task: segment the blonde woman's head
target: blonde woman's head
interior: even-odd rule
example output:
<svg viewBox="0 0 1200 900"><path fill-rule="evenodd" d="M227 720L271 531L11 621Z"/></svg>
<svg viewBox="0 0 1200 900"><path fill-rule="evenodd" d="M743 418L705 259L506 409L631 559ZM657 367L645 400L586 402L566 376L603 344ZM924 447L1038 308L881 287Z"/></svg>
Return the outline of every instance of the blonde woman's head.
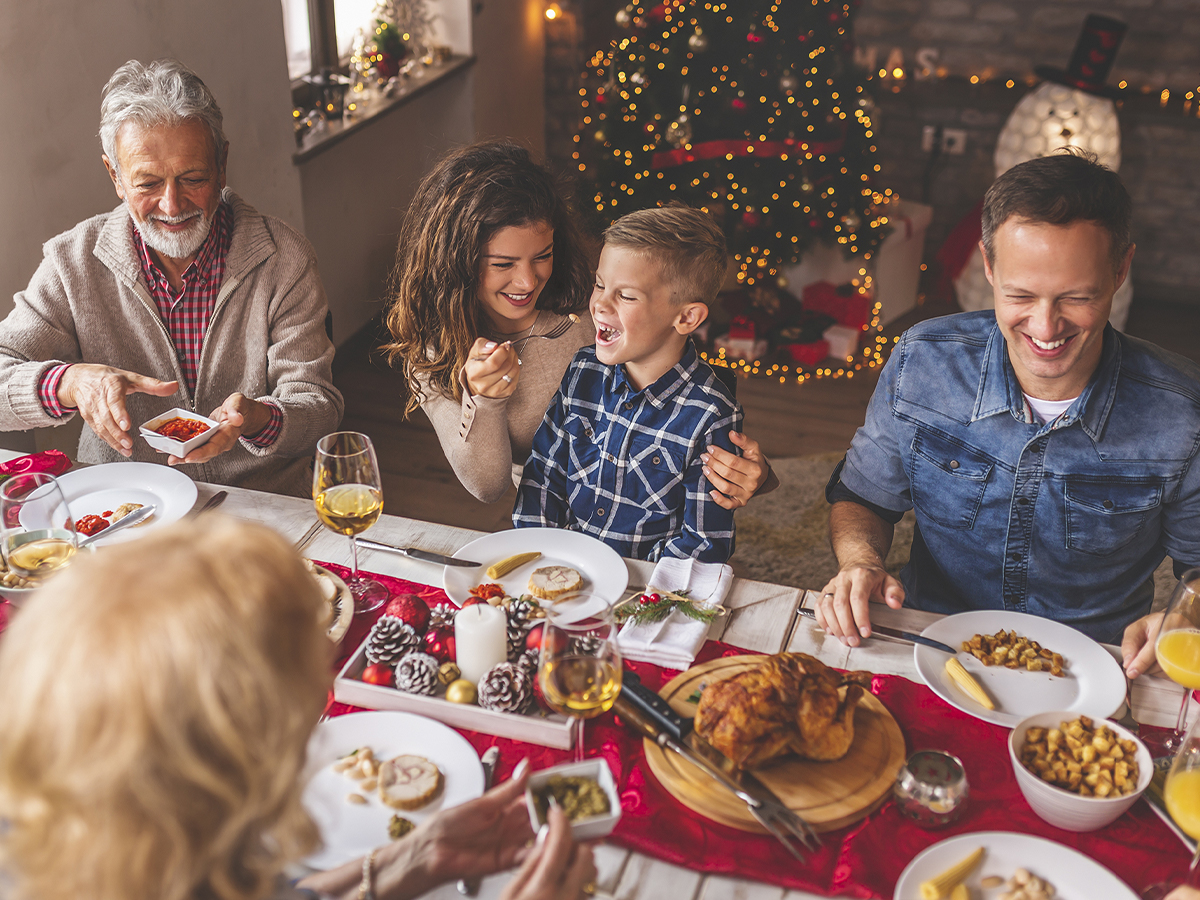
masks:
<svg viewBox="0 0 1200 900"><path fill-rule="evenodd" d="M114 900L129 898L251 900L269 893L282 866L314 846L317 833L298 801L306 740L319 715L330 683L331 646L324 635L324 604L312 579L285 540L266 528L207 515L78 560L19 611L0 644L0 824L0 872L13 879L20 898Z"/></svg>

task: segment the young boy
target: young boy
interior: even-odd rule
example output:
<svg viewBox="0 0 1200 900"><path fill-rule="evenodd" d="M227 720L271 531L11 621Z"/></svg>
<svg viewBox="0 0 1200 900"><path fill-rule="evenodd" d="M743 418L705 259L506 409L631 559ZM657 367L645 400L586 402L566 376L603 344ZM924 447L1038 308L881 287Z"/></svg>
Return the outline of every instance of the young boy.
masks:
<svg viewBox="0 0 1200 900"><path fill-rule="evenodd" d="M596 328L596 346L581 349L575 356L534 439L519 489L512 520L517 527L538 526L565 527L595 536L626 557L653 560L667 555L723 563L734 552L734 515L711 499L701 456L710 444L737 453L727 435L741 428L742 409L696 352L689 336L703 321L724 279L727 261L724 235L708 215L687 207L647 209L622 217L607 229L589 309Z"/></svg>

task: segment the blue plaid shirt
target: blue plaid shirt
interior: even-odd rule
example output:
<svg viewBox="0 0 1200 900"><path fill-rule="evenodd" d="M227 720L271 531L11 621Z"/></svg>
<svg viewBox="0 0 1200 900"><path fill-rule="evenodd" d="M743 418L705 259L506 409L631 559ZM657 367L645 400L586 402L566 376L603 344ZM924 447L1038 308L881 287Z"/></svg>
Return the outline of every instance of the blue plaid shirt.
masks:
<svg viewBox="0 0 1200 900"><path fill-rule="evenodd" d="M652 560L667 556L724 562L734 551L734 514L713 501L700 457L710 444L737 453L728 436L730 429L741 430L742 410L689 342L679 363L652 385L639 392L627 379L623 366L606 366L597 360L594 346L578 350L534 439L519 488L512 520L517 527L550 526L580 531L600 539L625 557Z"/></svg>

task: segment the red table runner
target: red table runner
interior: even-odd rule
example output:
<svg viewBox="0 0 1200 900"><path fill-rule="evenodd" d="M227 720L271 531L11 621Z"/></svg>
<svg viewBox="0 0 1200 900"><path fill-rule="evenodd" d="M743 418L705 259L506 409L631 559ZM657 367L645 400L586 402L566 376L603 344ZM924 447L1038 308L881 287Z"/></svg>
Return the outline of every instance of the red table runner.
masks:
<svg viewBox="0 0 1200 900"><path fill-rule="evenodd" d="M674 799L647 770L641 739L609 713L587 723L587 746L590 756L603 756L615 775L622 800L622 818L608 841L696 871L766 882L791 889L858 898L890 898L902 869L924 848L960 833L1001 830L1041 836L1075 848L1109 868L1136 890L1160 881L1179 882L1187 872L1189 857L1180 842L1144 801L1101 831L1082 834L1057 829L1037 817L1020 794L1007 752L1008 730L982 721L948 705L925 686L898 676L878 675L870 687L898 721L910 753L920 748L951 751L963 761L971 786L965 814L952 827L927 832L900 815L892 799L858 824L823 835L824 846L801 866L771 838L743 832L700 817ZM478 752L495 745L501 750L496 780L504 780L523 757L537 769L572 760L572 753L459 729ZM448 600L441 589L374 574L393 594L413 593L432 603ZM341 664L360 644L380 612L357 616L343 642ZM678 673L647 664L626 661L647 686L656 689ZM711 641L703 647L695 662L754 652ZM359 709L331 701L329 715L339 715ZM340 574L349 574L344 567L322 563Z"/></svg>

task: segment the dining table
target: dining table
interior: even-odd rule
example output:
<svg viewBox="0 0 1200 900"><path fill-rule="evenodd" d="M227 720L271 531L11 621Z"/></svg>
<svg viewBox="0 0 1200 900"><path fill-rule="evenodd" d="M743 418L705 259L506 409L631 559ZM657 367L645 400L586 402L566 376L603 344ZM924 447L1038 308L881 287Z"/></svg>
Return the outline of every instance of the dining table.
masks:
<svg viewBox="0 0 1200 900"><path fill-rule="evenodd" d="M836 668L899 676L921 684L911 643L884 637L873 637L852 648L825 634L811 619L796 614L799 607L812 605L819 597L815 591L735 577L725 603L729 613L713 620L707 639L759 653L798 652L809 654ZM750 879L707 874L607 842L595 845L597 895L629 900L812 900L825 895L783 888ZM220 513L267 525L293 541L300 539L316 521L312 500L220 485L198 483L197 511L218 491L228 491ZM376 541L450 555L485 533L389 513L382 515L366 536ZM1132 705L1139 723L1173 727L1179 707L1180 688L1165 678L1141 677L1132 683ZM420 584L441 587L444 568L391 552L359 549L360 569ZM342 565L350 564L346 537L321 528L302 551L310 559ZM872 604L872 621L917 633L942 616L906 608L895 610L881 604ZM650 562L626 559L630 585L646 585L655 566ZM483 900L499 897L510 876L502 874L484 879L478 895ZM461 896L452 883L427 895L435 900L450 900ZM10 451L0 450L0 463L19 455ZM1106 647L1119 660L1119 648ZM1179 843L1180 857L1186 859L1186 849ZM393 506L403 513L403 500Z"/></svg>

